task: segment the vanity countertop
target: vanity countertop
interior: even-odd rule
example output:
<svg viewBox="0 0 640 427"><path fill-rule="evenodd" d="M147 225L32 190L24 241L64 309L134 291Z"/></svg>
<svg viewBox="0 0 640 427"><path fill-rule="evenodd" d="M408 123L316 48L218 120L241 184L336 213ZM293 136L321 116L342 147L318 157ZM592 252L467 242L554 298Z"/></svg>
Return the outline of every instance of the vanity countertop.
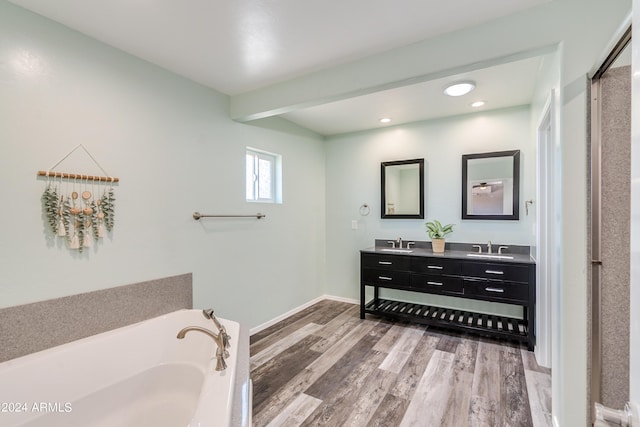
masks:
<svg viewBox="0 0 640 427"><path fill-rule="evenodd" d="M379 245L361 250L361 253L368 253L407 256L428 257L437 257L455 259L465 259L471 261L489 261L507 263L522 263L535 264L535 261L528 251L528 247L520 246L508 246L515 251L513 252L506 250L502 255L514 258L497 258L478 256L469 256L469 254L481 255L487 255L486 252L479 254L477 252L477 248L473 249L471 244L462 244L460 243L446 244L454 247L449 250L448 246L444 253L434 253L430 246L430 242L417 242L416 246L408 250L402 249L410 252L403 252L389 251L384 249L391 249L389 245ZM497 248L499 245L493 245ZM495 252L493 255L498 256Z"/></svg>

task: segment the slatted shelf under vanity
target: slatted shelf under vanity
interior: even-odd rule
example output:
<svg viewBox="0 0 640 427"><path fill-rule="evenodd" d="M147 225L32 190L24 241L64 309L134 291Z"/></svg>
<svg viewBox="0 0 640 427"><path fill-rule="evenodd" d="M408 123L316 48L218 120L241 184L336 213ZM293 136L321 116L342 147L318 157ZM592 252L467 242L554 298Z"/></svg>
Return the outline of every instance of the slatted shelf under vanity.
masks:
<svg viewBox="0 0 640 427"><path fill-rule="evenodd" d="M527 342L528 336L528 326L526 320L514 318L445 308L420 304L382 299L378 299L376 305L376 300L372 300L365 305L365 312L371 314L389 316L418 323L450 329L467 330L479 334L523 342Z"/></svg>

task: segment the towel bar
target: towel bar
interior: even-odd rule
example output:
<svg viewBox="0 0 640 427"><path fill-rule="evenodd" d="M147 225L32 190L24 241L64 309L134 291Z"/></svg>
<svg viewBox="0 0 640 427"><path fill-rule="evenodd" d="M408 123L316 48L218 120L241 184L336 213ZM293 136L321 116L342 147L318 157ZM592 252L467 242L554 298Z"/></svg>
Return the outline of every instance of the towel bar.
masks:
<svg viewBox="0 0 640 427"><path fill-rule="evenodd" d="M194 212L193 217L195 220L199 220L202 218L254 218L261 219L266 217L266 215L261 213L246 215L234 215L228 214L216 215L212 215L202 214L198 212Z"/></svg>

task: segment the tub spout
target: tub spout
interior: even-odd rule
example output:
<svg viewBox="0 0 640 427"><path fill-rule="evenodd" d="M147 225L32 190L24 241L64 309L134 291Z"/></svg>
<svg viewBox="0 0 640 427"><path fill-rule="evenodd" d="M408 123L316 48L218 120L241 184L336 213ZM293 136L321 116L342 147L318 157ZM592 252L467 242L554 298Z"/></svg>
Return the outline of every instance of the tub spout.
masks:
<svg viewBox="0 0 640 427"><path fill-rule="evenodd" d="M222 333L217 334L207 329L197 326L188 326L179 331L176 337L183 340L187 332L194 331L200 332L207 335L213 339L217 346L216 353L216 357L217 361L215 371L223 371L226 367L226 363L224 360L224 358L229 356L225 349L225 345Z"/></svg>

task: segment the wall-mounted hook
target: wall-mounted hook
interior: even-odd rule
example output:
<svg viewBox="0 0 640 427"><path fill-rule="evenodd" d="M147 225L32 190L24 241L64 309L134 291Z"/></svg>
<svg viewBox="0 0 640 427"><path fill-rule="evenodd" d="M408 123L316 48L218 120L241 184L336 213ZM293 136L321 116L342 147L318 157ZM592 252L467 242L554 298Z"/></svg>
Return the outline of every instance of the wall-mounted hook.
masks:
<svg viewBox="0 0 640 427"><path fill-rule="evenodd" d="M534 202L535 201L531 199L526 201L525 202L525 213L528 217L529 211L529 206L533 204Z"/></svg>

